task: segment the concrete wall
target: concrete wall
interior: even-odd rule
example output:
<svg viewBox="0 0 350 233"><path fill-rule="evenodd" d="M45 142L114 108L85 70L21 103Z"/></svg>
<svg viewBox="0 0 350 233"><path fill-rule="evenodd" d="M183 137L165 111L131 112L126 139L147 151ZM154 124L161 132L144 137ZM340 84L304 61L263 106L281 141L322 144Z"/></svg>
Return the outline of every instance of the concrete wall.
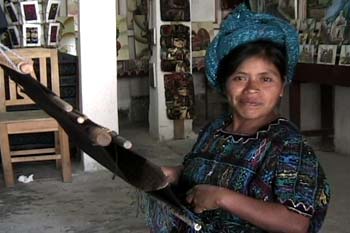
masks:
<svg viewBox="0 0 350 233"><path fill-rule="evenodd" d="M335 113L334 117L335 123L335 135L334 139L336 152L348 155L350 154L350 87L341 87L335 86Z"/></svg>
<svg viewBox="0 0 350 233"><path fill-rule="evenodd" d="M79 8L79 34L80 80L81 108L82 112L88 116L91 120L112 130L118 131L117 78L117 68L116 59L117 55L116 46L116 8L115 1L107 1L102 4L95 4L95 2L85 1L80 1ZM85 153L82 160L85 171L92 171L101 169L101 166L94 160ZM108 22L107 28L108 33L104 34L103 40L101 40L101 34L97 33L92 33L92 29L96 29L101 27L101 22Z"/></svg>
<svg viewBox="0 0 350 233"><path fill-rule="evenodd" d="M301 124L301 130L306 130L319 129L321 124L320 111L320 94L319 85L315 84L308 84L306 83L301 85ZM289 91L286 87L285 93L282 99L280 109L281 115L289 119L289 113L290 115L289 106Z"/></svg>

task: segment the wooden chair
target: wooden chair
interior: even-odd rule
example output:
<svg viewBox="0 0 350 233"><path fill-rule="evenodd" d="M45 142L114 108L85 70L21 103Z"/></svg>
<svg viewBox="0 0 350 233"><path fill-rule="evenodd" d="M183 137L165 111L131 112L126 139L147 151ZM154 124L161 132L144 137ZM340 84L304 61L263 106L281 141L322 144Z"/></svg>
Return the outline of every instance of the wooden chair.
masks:
<svg viewBox="0 0 350 233"><path fill-rule="evenodd" d="M59 125L55 119L51 117L41 110L25 110L9 111L10 106L16 106L17 110L22 105L34 105L33 101L23 93L18 85L8 78L3 69L0 66L0 142L2 162L5 183L7 187L12 187L15 183L13 167L13 163L50 160L56 160L56 165L62 167L63 182L72 182L72 176L68 137L64 130ZM12 50L24 57L33 59L36 79L49 88L59 96L59 81L58 58L57 49L35 48L26 48L22 49ZM55 143L54 147L48 148L17 150L11 150L9 135L32 133L40 133L43 132L54 132L55 136Z"/></svg>

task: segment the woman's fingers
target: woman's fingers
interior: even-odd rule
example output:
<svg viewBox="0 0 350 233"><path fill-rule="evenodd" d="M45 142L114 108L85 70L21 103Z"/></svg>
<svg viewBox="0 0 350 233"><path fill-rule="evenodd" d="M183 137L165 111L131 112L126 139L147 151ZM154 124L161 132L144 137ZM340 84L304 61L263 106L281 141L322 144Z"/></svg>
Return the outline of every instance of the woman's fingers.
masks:
<svg viewBox="0 0 350 233"><path fill-rule="evenodd" d="M191 189L187 191L186 196L186 200L193 208L194 212L199 213L201 213L208 210L211 210L219 208L217 204L218 199L222 193L221 189L219 187L208 185L203 185L205 184L201 185L197 185L195 186Z"/></svg>
<svg viewBox="0 0 350 233"><path fill-rule="evenodd" d="M186 196L186 200L189 204L193 204L192 201L193 203L194 194L193 196L193 191L191 188L188 192L187 190Z"/></svg>
<svg viewBox="0 0 350 233"><path fill-rule="evenodd" d="M192 189L187 192L187 194L186 201L193 207L193 211L196 213L201 213L207 210L206 208L202 207L200 203L197 203L195 197L195 193L193 189Z"/></svg>
<svg viewBox="0 0 350 233"><path fill-rule="evenodd" d="M199 213L199 214L204 212L205 210L206 212L206 209L201 207L196 207L193 209L195 213Z"/></svg>
<svg viewBox="0 0 350 233"><path fill-rule="evenodd" d="M178 180L182 170L182 166L178 166L172 167L162 166L161 169L166 178L168 183L177 184Z"/></svg>

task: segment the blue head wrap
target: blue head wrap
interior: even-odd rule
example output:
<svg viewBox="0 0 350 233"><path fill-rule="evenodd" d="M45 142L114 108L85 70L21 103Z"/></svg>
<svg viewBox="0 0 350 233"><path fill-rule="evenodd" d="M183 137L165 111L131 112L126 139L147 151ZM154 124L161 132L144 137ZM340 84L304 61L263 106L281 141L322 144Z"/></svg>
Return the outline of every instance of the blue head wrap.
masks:
<svg viewBox="0 0 350 233"><path fill-rule="evenodd" d="M268 40L283 46L286 48L287 56L286 82L290 83L294 75L295 68L299 58L299 40L298 33L293 26L284 20L268 14L258 13L251 12L243 3L232 12L222 24L219 32L207 49L205 65L206 65L206 75L209 82L212 86L220 92L223 91L217 76L220 61L234 49L243 44L259 40Z"/></svg>

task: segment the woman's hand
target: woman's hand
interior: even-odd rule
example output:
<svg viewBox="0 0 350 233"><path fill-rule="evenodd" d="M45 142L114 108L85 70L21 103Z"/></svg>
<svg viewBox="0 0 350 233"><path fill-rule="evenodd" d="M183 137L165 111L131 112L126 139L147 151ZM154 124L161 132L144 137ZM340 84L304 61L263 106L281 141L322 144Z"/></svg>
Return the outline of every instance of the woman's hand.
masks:
<svg viewBox="0 0 350 233"><path fill-rule="evenodd" d="M166 176L167 180L168 183L173 184L177 184L180 176L182 172L183 168L183 166L181 165L177 166L162 166L161 169L165 176Z"/></svg>
<svg viewBox="0 0 350 233"><path fill-rule="evenodd" d="M205 211L221 208L269 232L279 232L287 233L291 232L295 233L300 232L304 233L308 232L310 221L311 220L307 217L289 210L281 204L267 202L250 197L244 195L225 188L211 185L197 185L190 189L187 193L186 201L192 205L195 213L201 213Z"/></svg>
<svg viewBox="0 0 350 233"><path fill-rule="evenodd" d="M190 204L191 204L193 208L195 213L201 213L208 210L211 210L219 208L218 202L225 194L225 190L227 189L220 187L211 185L207 185L201 184L203 185L197 185L190 189L187 193L186 201Z"/></svg>

